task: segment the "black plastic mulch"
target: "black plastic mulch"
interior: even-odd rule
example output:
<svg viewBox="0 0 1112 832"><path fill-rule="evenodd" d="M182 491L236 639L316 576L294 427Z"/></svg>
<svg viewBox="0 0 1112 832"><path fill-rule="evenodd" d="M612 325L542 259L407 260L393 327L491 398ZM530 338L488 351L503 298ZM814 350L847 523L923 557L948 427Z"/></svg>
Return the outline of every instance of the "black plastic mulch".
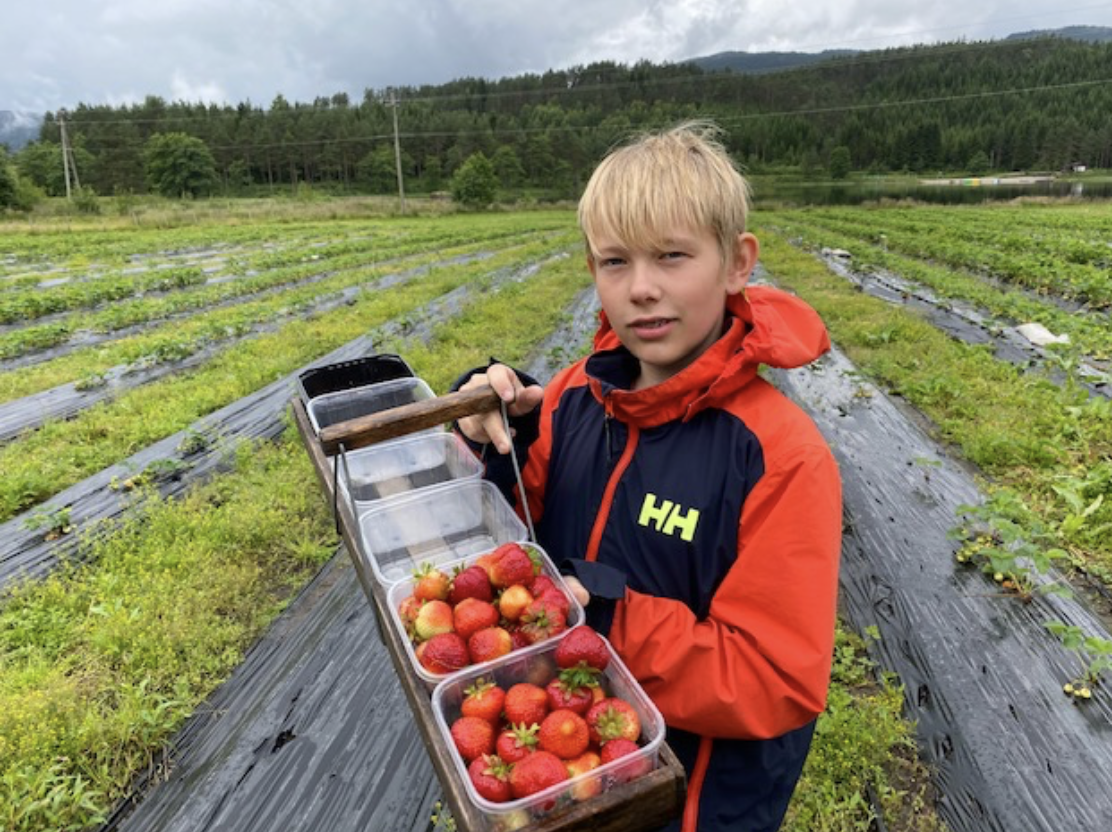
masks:
<svg viewBox="0 0 1112 832"><path fill-rule="evenodd" d="M109 533L98 521L114 520L127 514L135 500L127 493L116 490L111 485L144 471L151 464L166 460L180 465L180 473L157 484L163 496L172 496L228 465L229 453L240 440L273 439L282 433L288 403L296 391L296 378L303 370L380 351L378 344L401 337L415 341L427 340L437 324L457 314L474 288L463 285L417 310L403 323L389 322L287 376L207 416L186 429L152 445L57 494L42 505L0 524L0 590L15 581L46 575L62 559L79 558L86 535ZM45 540L41 532L28 528L27 520L38 511L48 512L68 508L75 533L56 540ZM518 269L503 269L495 274L493 285L524 280L536 273L539 264L530 264ZM209 438L203 450L188 454L179 448L198 436Z"/></svg>
<svg viewBox="0 0 1112 832"><path fill-rule="evenodd" d="M1066 829L1112 829L1112 695L1102 690L1089 702L1079 706L1061 692L1063 683L1077 674L1080 664L1043 626L1054 619L1082 627L1087 634L1110 638L1100 619L1077 600L1040 595L1027 604L1003 593L982 572L957 565L948 531L958 523L957 507L982 501L972 476L920 430L915 420L859 376L852 364L836 350L813 367L775 375L777 384L807 409L833 448L842 470L846 512L841 584L844 616L858 633L875 626L881 637L871 647L881 667L896 672L904 686L907 715L917 722L921 753L936 771L941 798L940 814L955 832L1059 832Z"/></svg>

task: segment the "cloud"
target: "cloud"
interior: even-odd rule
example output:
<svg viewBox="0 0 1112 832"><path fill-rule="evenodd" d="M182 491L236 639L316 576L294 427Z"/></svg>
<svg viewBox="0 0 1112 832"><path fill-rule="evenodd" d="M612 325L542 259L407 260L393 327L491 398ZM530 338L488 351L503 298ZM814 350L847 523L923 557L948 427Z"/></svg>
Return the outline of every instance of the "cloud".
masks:
<svg viewBox="0 0 1112 832"><path fill-rule="evenodd" d="M978 39L1031 29L1077 24L1112 25L1112 5L1058 9L1045 2L992 0L980 6L948 0L847 0L838 4L806 0L613 0L603 3L580 0L157 0L39 0L8 5L0 32L0 109L42 111L78 104L138 102L148 95L178 100L269 105L279 93L291 101L309 101L343 91L359 101L365 89L439 84L461 77L496 78L570 67L602 60L673 62L723 51L820 51L826 48L868 49L937 40Z"/></svg>

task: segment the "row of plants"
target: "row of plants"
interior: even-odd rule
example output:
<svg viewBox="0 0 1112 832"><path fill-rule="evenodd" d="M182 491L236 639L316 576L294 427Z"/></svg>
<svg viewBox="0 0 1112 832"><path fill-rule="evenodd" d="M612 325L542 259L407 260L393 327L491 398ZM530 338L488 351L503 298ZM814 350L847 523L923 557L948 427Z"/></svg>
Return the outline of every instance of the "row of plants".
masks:
<svg viewBox="0 0 1112 832"><path fill-rule="evenodd" d="M155 267L136 274L98 276L95 280L70 281L51 288L32 287L0 295L0 323L30 322L50 314L53 319L40 325L13 328L0 339L0 357L14 357L22 344L39 344L63 340L77 330L110 331L182 313L308 279L326 272L374 264L412 252L476 241L474 233L439 226L435 239L427 239L418 229L350 241L304 240L303 247L236 258L225 265L227 275L235 278L214 281L198 266L175 268ZM513 232L511 223L504 220L487 228L480 238L495 241ZM94 309L83 315L65 315L57 313ZM527 230L534 234L544 222L538 218L537 224Z"/></svg>
<svg viewBox="0 0 1112 832"><path fill-rule="evenodd" d="M0 519L6 520L146 446L191 425L197 419L247 395L350 340L378 323L408 315L425 303L466 284L478 289L500 269L545 258L555 249L552 241L542 241L497 254L482 262L431 270L419 279L384 292L362 292L354 303L325 315L289 321L274 332L235 343L195 369L125 392L111 401L101 403L64 422L49 422L33 433L23 434L0 449Z"/></svg>
<svg viewBox="0 0 1112 832"><path fill-rule="evenodd" d="M424 240L376 250L373 262L378 265L367 265L368 256L349 255L344 264L333 263L330 271L321 271L317 264L276 271L250 279L232 290L204 294L188 293L153 300L143 299L115 305L87 319L88 326L77 326L81 330L97 329L97 324L144 325L139 333L78 348L52 360L0 374L0 402L73 381L95 377L118 365L162 360L168 354L193 352L204 344L236 336L249 327L310 307L324 295L341 293L386 275L471 256L487 255L497 247L508 247L539 236L537 231L489 236L477 230L465 244L455 237ZM16 352L27 329L0 335L0 356L6 357L5 350ZM76 322L49 325L48 331L61 330L61 341L67 341Z"/></svg>
<svg viewBox="0 0 1112 832"><path fill-rule="evenodd" d="M1020 291L1004 280L986 279L986 274L937 263L930 248L921 257L896 252L880 238L887 235L887 221L877 209L861 208L856 222L849 228L828 222L823 214L810 210L764 212L765 221L801 244L816 250L825 248L846 250L852 255L853 269L864 274L876 270L886 270L914 283L927 287L944 300L970 302L1004 323L1038 322L1054 333L1067 335L1075 353L1100 361L1112 360L1112 328L1105 313L1065 308L1048 289L1040 293ZM959 238L969 233L965 224L951 226L949 232L938 226L924 227L921 233L926 240L938 240L943 248L946 233ZM1059 352L1066 358L1071 351L1064 349ZM994 274L1004 275L998 266Z"/></svg>
<svg viewBox="0 0 1112 832"><path fill-rule="evenodd" d="M996 216L986 216L986 207L951 207L944 210L914 207L861 209L814 208L806 213L811 223L830 231L866 241L898 254L999 279L1007 284L1042 294L1053 294L1098 308L1112 306L1112 282L1107 279L1112 260L1106 217L1091 208L1062 206L1007 206L1000 208ZM882 212L883 220L874 222L876 212ZM1022 219L1026 224L1021 229L1015 228Z"/></svg>
<svg viewBox="0 0 1112 832"><path fill-rule="evenodd" d="M12 831L80 828L100 821L137 772L151 765L182 721L229 672L290 596L332 552L336 540L303 450L291 430L280 444L241 447L234 472L193 490L180 504L151 499L122 530L95 544L88 564L12 593L0 607L0 776L6 787L0 801L0 822ZM899 692L891 682L874 682L859 645L843 633L839 641L831 708L821 723L815 751L794 802L789 831L813 830L816 817L829 829L862 829L874 810L862 793L876 791L885 810L898 813L922 803L921 794L906 794L905 768L915 765L910 727L899 718ZM383 349L399 351L436 390L444 390L461 368L484 363L491 352L520 363L543 335L556 327L571 297L586 284L583 267L575 257L547 265L524 286L510 285L471 304L458 318L441 326L428 344L384 343ZM924 813L914 829L933 829Z"/></svg>
<svg viewBox="0 0 1112 832"><path fill-rule="evenodd" d="M1000 590L1022 601L1045 591L1071 592L1069 583L1053 576L1071 571L1110 584L1112 573L1112 400L1090 393L1073 374L1058 384L1043 372L1031 372L995 359L990 349L957 342L912 313L861 293L850 282L833 275L812 252L795 247L794 211L761 219L762 261L780 283L801 295L821 313L835 341L857 368L928 416L942 438L978 467L987 499L981 506L965 506L954 520L955 552L936 553L937 557L956 557L959 563L982 569ZM1087 635L1058 620L1044 622L1078 658L1078 676L1063 681L1068 692L1087 698L1110 665L1112 641ZM884 212L871 212L874 233L885 233Z"/></svg>

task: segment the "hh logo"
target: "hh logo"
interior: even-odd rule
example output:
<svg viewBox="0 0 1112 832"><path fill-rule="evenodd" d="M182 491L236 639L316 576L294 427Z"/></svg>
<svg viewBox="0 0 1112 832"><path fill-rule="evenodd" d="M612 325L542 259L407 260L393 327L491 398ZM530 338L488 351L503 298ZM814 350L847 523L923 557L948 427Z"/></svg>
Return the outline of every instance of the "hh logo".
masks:
<svg viewBox="0 0 1112 832"><path fill-rule="evenodd" d="M670 500L664 499L658 505L656 495L647 492L642 505L638 521L639 525L647 527L652 526L659 532L673 536L678 533L682 540L689 543L693 540L700 514L699 509L689 509L685 511L677 504Z"/></svg>

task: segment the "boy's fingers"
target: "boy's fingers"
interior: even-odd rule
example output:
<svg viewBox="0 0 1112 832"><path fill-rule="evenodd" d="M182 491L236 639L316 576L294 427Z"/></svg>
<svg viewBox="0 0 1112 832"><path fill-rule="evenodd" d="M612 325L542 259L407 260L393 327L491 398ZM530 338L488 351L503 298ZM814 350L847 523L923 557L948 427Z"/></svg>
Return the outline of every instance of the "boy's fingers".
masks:
<svg viewBox="0 0 1112 832"><path fill-rule="evenodd" d="M563 577L575 598L581 606L586 607L590 600L590 595L583 585L575 576L569 575Z"/></svg>

